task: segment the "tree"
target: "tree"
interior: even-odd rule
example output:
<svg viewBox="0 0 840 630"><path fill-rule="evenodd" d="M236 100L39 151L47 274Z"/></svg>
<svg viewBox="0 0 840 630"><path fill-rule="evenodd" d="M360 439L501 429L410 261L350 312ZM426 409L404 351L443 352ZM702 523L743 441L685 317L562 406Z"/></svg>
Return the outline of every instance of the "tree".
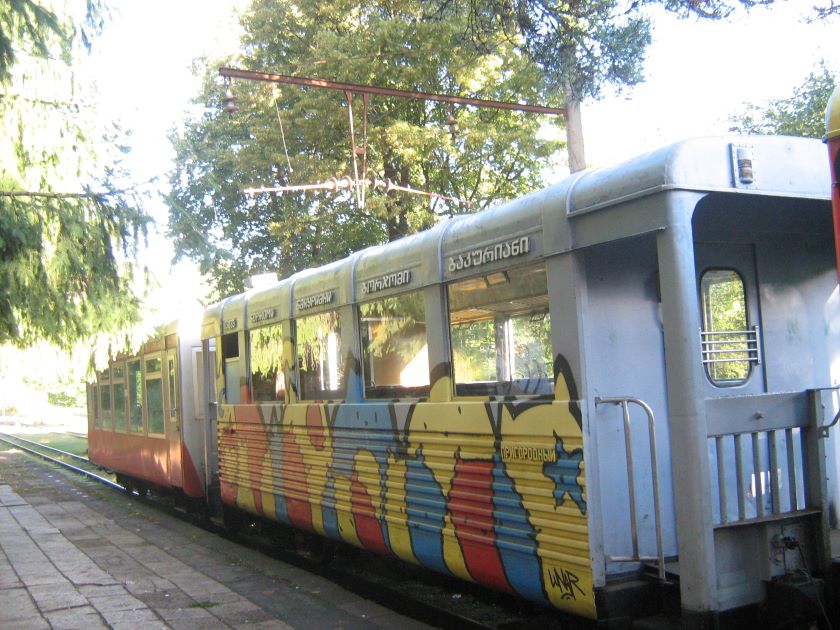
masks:
<svg viewBox="0 0 840 630"><path fill-rule="evenodd" d="M127 262L149 219L139 209L136 194L121 188L118 133L100 123L88 90L72 73L72 61L81 55L100 24L98 3L88 2L84 16L58 15L30 0L21 0L0 5L0 126L5 140L0 152L0 342L24 346L43 339L65 348L97 331L113 330L135 317L137 301L130 290L131 274Z"/></svg>
<svg viewBox="0 0 840 630"><path fill-rule="evenodd" d="M538 68L502 36L489 36L482 51L462 42L468 13L460 6L436 7L418 0L383 0L295 3L288 0L256 0L242 20L245 33L241 58L208 64L203 92L197 100L208 107L201 117L188 121L182 134L173 138L177 164L171 178L170 229L179 255L199 260L201 271L214 274L220 295L241 290L243 277L252 272L274 270L284 276L303 268L332 261L360 248L400 237L431 225L442 215L476 210L534 189L560 143L542 138L539 131L547 119L531 114L484 109L456 108L457 133L449 135L447 107L424 101L371 97L368 102L367 139L364 155L368 171L399 184L471 202L472 206L398 192L369 191L364 207L342 192L247 196L241 191L247 186L312 183L353 174L348 109L342 93L298 87L273 88L265 84L237 81L232 87L239 110L232 118L223 112L223 93L214 66L233 64L256 70L437 93L463 94L492 99L552 102ZM359 94L352 101L357 145L361 145L364 102Z"/></svg>
<svg viewBox="0 0 840 630"><path fill-rule="evenodd" d="M705 19L721 19L726 17L738 6L749 7L771 3L775 0L642 0L629 3L617 0L469 0L466 37L479 49L483 49L485 42L501 35L538 66L548 87L561 96L566 110L567 147L569 168L573 173L586 167L580 107L584 99L599 99L607 85L619 90L637 84L643 80L644 53L651 40L651 21L644 11L645 6L658 4L682 17L694 16ZM456 4L458 0L436 0L436 5L444 7Z"/></svg>
<svg viewBox="0 0 840 630"><path fill-rule="evenodd" d="M821 60L800 86L795 87L791 96L785 98L772 100L764 104L747 104L744 112L731 118L730 131L749 134L774 134L806 137L819 139L825 135L825 109L831 94L835 87L834 75L828 67L825 61Z"/></svg>

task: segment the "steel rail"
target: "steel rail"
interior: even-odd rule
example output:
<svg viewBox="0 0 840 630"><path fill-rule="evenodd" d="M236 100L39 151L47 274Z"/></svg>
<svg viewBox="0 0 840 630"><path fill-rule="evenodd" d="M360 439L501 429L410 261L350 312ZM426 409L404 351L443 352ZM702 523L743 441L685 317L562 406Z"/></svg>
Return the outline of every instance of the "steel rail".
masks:
<svg viewBox="0 0 840 630"><path fill-rule="evenodd" d="M88 463L90 463L88 458L71 453L46 445L17 436L9 436L16 440L37 446L37 447L49 450L74 459ZM7 436L9 434L2 434Z"/></svg>
<svg viewBox="0 0 840 630"><path fill-rule="evenodd" d="M112 488L124 491L126 490L123 486L92 472L78 467L35 450L13 441L19 438L5 434L0 434L0 441L27 452L38 456L46 460L88 477ZM52 450L58 450L51 447L46 447ZM73 455L68 453L63 453L67 455ZM35 444L37 443L26 441Z"/></svg>

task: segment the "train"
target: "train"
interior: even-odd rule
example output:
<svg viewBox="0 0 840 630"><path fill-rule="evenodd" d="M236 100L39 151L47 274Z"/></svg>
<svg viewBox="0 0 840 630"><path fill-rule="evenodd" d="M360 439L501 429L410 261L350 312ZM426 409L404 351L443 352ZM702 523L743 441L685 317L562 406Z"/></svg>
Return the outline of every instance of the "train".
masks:
<svg viewBox="0 0 840 630"><path fill-rule="evenodd" d="M665 600L685 627L706 628L816 615L821 624L832 614L831 528L837 521L838 442L831 425L840 410L840 301L825 146L818 141L786 137L733 136L687 139L614 166L583 171L541 190L478 213L443 220L433 228L226 298L206 309L200 325L171 324L133 356L117 356L89 388L89 456L130 486L166 488L221 509L231 521L243 515L272 521L509 593L606 626L661 613Z"/></svg>

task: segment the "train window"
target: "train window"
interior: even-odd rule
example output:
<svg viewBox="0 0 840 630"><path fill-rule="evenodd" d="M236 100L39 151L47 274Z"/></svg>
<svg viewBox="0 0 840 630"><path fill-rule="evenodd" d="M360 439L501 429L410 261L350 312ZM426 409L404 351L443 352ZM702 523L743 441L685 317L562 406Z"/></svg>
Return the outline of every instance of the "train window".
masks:
<svg viewBox="0 0 840 630"><path fill-rule="evenodd" d="M224 368L225 384L224 398L227 403L232 404L238 404L240 401L240 373L239 354L238 333L231 333L222 336L222 355Z"/></svg>
<svg viewBox="0 0 840 630"><path fill-rule="evenodd" d="M99 417L99 426L104 430L111 430L111 386L107 383L100 386L99 390L100 396Z"/></svg>
<svg viewBox="0 0 840 630"><path fill-rule="evenodd" d="M301 399L318 400L339 398L343 380L343 366L341 360L341 335L340 316L336 311L331 311L296 319L296 344L300 395Z"/></svg>
<svg viewBox="0 0 840 630"><path fill-rule="evenodd" d="M141 365L139 360L128 361L127 368L127 373L129 400L128 428L130 432L140 433L144 432L142 406L142 378Z"/></svg>
<svg viewBox="0 0 840 630"><path fill-rule="evenodd" d="M159 356L151 359L146 359L145 388L145 393L148 421L148 429L149 433L158 434L164 434L164 416L163 383L161 369L162 362Z"/></svg>
<svg viewBox="0 0 840 630"><path fill-rule="evenodd" d="M103 424L103 415L102 408L103 390L109 387L109 374L108 369L97 373L97 383L91 388L93 393L92 399L93 399L94 410L93 417L94 427L98 429L102 428Z"/></svg>
<svg viewBox="0 0 840 630"><path fill-rule="evenodd" d="M423 295L420 291L361 304L359 308L365 390L366 398L393 398L403 396L422 396L429 393L429 371L425 313Z"/></svg>
<svg viewBox="0 0 840 630"><path fill-rule="evenodd" d="M89 414L89 418L92 417L94 429L100 427L99 396L99 386L95 384L87 384L87 407Z"/></svg>
<svg viewBox="0 0 840 630"><path fill-rule="evenodd" d="M118 431L126 431L127 427L126 425L125 392L124 385L122 382L116 383L116 382L112 384L113 407L113 420L114 428Z"/></svg>
<svg viewBox="0 0 840 630"><path fill-rule="evenodd" d="M456 395L545 395L553 392L553 374L546 274L544 263L539 265L491 274L451 283L448 287L453 374Z"/></svg>
<svg viewBox="0 0 840 630"><path fill-rule="evenodd" d="M756 330L748 330L748 323L744 282L738 272L730 269L710 269L703 273L700 280L700 286L702 317L702 353L706 374L713 384L720 386L736 385L745 382L749 376L752 362L757 358Z"/></svg>
<svg viewBox="0 0 840 630"><path fill-rule="evenodd" d="M282 329L281 324L276 324L249 331L249 349L252 395L253 401L283 401L285 394L285 378L282 367L282 352L283 348Z"/></svg>

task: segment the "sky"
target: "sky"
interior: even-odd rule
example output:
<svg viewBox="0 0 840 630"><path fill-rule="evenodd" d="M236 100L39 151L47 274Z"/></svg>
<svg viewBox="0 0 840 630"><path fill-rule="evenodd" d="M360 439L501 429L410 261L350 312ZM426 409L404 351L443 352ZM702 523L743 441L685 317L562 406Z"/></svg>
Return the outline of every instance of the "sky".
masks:
<svg viewBox="0 0 840 630"><path fill-rule="evenodd" d="M654 41L647 51L644 83L619 94L608 94L603 100L583 104L582 111L587 162L592 166L604 166L688 137L727 133L730 117L742 111L746 102L760 103L790 95L822 58L840 76L840 47L836 33L840 31L840 17L808 24L802 17L809 14L812 0L779 0L771 7L738 12L725 21L680 20L661 11L655 12ZM101 90L105 116L110 112L133 132L128 163L138 183L158 176L155 187L164 193L173 155L167 135L181 124L187 111L196 111L189 99L199 91L199 80L192 75L193 59L236 51L239 29L235 13L247 4L246 0L112 0L113 13L104 33L96 43L90 63ZM162 285L155 298L161 321L173 319L207 291L197 283L195 268L190 263L171 264L173 249L165 237L167 211L159 194L151 194L148 210L158 222L145 257ZM551 175L559 179L567 174L561 169Z"/></svg>

